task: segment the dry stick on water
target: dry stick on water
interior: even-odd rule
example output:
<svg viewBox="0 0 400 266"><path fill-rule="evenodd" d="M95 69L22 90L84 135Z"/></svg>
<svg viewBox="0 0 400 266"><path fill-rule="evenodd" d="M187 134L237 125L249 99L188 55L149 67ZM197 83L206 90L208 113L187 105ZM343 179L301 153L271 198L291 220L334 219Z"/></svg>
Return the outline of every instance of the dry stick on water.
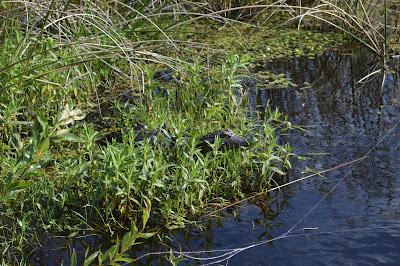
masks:
<svg viewBox="0 0 400 266"><path fill-rule="evenodd" d="M327 198L344 180L353 170L361 161L360 159L359 161L355 163L347 173L341 178L338 181L318 202L303 216L300 220L285 233L282 235L287 235L291 233L297 226L299 224L315 209L319 206L319 204ZM378 140L374 146L370 149L368 151L362 158L366 158L392 131L400 124L400 119L396 124L385 133L382 138Z"/></svg>
<svg viewBox="0 0 400 266"><path fill-rule="evenodd" d="M239 248L235 248L214 250L209 250L191 251L185 252L171 251L155 252L147 253L137 258L136 261L140 260L146 257L154 255L167 255L171 253L171 252L176 255L181 255L189 259L194 259L200 261L208 261L212 260L220 259L220 260L211 262L207 264L201 264L204 265L210 265L219 263L228 260L239 253L246 250L281 239L291 238L298 237L304 237L317 236L321 235L342 233L351 232L356 232L372 230L383 229L399 228L400 224L393 225L371 227L337 230L308 233L294 234L283 236L281 235L272 239L270 239L254 243L248 244L245 246ZM195 257L194 254L203 254L216 253L218 252L227 252L223 254L211 257ZM220 258L226 257L222 260Z"/></svg>
<svg viewBox="0 0 400 266"><path fill-rule="evenodd" d="M379 139L373 147L367 151L367 153L357 161L345 175L341 178L336 183L314 206L302 217L288 230L286 232L271 240L269 240L266 243L276 240L288 237L291 232L313 211L336 189L353 170L356 166L372 152L400 123L400 119L396 124L385 133L381 139ZM253 244L235 251L235 252L231 251L227 257L223 260L215 261L204 265L210 265L222 262L227 260L240 253L241 252L254 247L264 244L263 242L259 243Z"/></svg>
<svg viewBox="0 0 400 266"><path fill-rule="evenodd" d="M268 193L276 190L280 190L282 188L293 184L307 179L313 177L317 175L320 175L330 171L338 169L352 164L362 160L366 158L366 156L364 156L357 159L347 162L338 165L328 169L323 170L313 174L297 179L276 187L263 191L251 196L241 200L225 206L206 214L204 217L208 217L221 211L226 209L237 205L249 200L259 197Z"/></svg>
<svg viewBox="0 0 400 266"><path fill-rule="evenodd" d="M281 239L291 238L298 237L307 237L319 235L330 234L342 233L349 232L355 232L371 230L382 229L399 228L400 225L396 224L396 225L383 226L371 227L340 230L328 231L323 232L307 233L298 234L286 235L285 236L281 235L272 239L267 240L251 244L247 246L239 248L233 249L229 253L224 254L226 258L204 264L201 265L205 266L212 265L227 261L231 258L243 251L262 245ZM217 259L217 257L222 257L223 255L218 256L206 258L198 258L198 260L208 260ZM178 253L184 256L185 254Z"/></svg>
<svg viewBox="0 0 400 266"><path fill-rule="evenodd" d="M351 164L355 163L347 173L343 177L339 179L333 187L302 217L288 230L284 233L272 239L265 241L253 244L239 249L235 249L220 256L219 257L227 256L223 259L206 264L204 265L210 265L223 262L228 260L241 252L254 247L280 239L294 236L298 235L289 235L296 227L330 195L344 180L362 160L368 157L368 156L400 123L400 120L384 134L383 137L378 140L374 146L367 151L365 155L356 160L319 172L326 172L342 166ZM294 182L298 182L305 179L306 177L302 178L294 181ZM309 233L305 235L310 235Z"/></svg>

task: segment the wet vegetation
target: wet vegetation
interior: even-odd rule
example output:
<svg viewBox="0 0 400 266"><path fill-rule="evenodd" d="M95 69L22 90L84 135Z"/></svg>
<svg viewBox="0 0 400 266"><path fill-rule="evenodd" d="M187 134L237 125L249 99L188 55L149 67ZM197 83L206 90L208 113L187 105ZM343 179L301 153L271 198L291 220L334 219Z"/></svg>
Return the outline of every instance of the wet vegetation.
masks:
<svg viewBox="0 0 400 266"><path fill-rule="evenodd" d="M69 239L94 233L114 240L115 244L98 250L88 249L85 255L72 250L70 260L64 263L73 265L108 264L114 265L135 261L127 252L145 240L166 231L193 224L209 209L222 206L283 183L293 154L289 143L283 143L279 136L294 127L280 111L267 106L260 112L252 96L258 88L264 90L299 86L280 73L256 71L277 58L306 56L311 57L323 53L326 49L353 42L372 51L385 63L399 51L399 17L395 1L349 1L270 1L202 1L195 3L184 1L44 1L0 1L0 8L0 231L0 255L3 264L29 264L29 255L45 236L61 235ZM171 253L167 260L176 264L180 261Z"/></svg>

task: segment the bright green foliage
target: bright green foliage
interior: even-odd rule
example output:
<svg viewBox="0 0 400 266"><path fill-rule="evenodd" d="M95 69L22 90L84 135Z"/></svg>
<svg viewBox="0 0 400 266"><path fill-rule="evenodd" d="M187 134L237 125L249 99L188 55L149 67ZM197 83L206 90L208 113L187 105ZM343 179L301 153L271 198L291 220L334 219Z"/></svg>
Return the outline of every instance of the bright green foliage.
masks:
<svg viewBox="0 0 400 266"><path fill-rule="evenodd" d="M23 23L9 11L7 19L1 20L0 53L0 209L0 249L5 262L15 261L15 255L41 241L42 232L75 236L83 232L99 232L115 238L120 230L129 232L107 251L87 252L87 263L109 264L132 261L126 255L126 250L157 233L159 228L170 229L183 227L212 203L222 204L242 198L248 193L263 191L267 188L282 181L281 177L290 166L291 149L289 145L278 143L277 134L292 127L286 118L276 110L267 109L263 120L248 107L249 93L241 84L242 79L248 76L247 64L257 59L267 60L285 56L307 56L321 53L324 48L343 42L342 34L319 34L294 30L272 30L267 27L253 28L237 25L234 34L232 29L200 33L204 20L197 26L179 28L190 16L170 14L182 6L152 7L150 1L142 1L128 8L122 2L84 1L78 6L75 1L43 1L42 14L31 5ZM220 150L221 140L216 141L211 152L202 153L197 146L200 137L210 132L228 128L249 140L249 147L232 150ZM95 142L107 131L84 116L91 112L98 112L99 107L104 113L102 120L127 133L121 143L114 142L102 147ZM181 32L186 28L196 30L199 35L193 37L194 42L208 34L206 42L214 47L224 49L223 53L208 53L209 49L185 47L171 41L171 37L188 41L189 34ZM135 142L132 128L139 123L145 124L152 129L160 129L164 134L154 141ZM166 65L174 68L174 81L168 83L155 80L154 73ZM292 85L279 74L265 73L273 87ZM20 10L17 2L1 2L2 10ZM168 90L168 97L153 92L158 88ZM120 93L132 96L129 102L121 100ZM237 41L237 30L244 35L243 40ZM161 52L167 55L180 54L177 58L161 56ZM70 264L78 263L75 252ZM179 259L172 254L169 259L178 263ZM106 113L110 110L114 110L113 116Z"/></svg>
<svg viewBox="0 0 400 266"><path fill-rule="evenodd" d="M246 72L246 63L238 56L228 56L220 63L208 68L199 63L181 65L174 82L167 84L151 79L156 65L135 61L143 67L144 87L131 87L138 93L135 102L113 102L118 111L112 122L128 133L122 143L111 143L104 148L95 144L101 134L89 120L83 122L84 116L96 102L115 97L120 92L109 83L118 69L128 74L133 66L128 64L129 60L115 61L109 56L91 56L95 51L84 52L81 45L64 45L52 37L25 35L18 30L9 30L7 39L1 39L0 58L4 67L0 69L1 103L0 109L1 129L0 209L2 222L1 232L3 239L1 248L10 260L15 253L40 240L35 236L42 232L76 235L80 230L105 232L113 236L116 230L126 230L132 224L143 229L130 231L118 244L104 253L87 254L89 260L95 257L99 262L128 261L124 253L136 239L151 237L155 228L162 226L169 229L183 227L193 215L199 215L209 203L224 203L243 196L249 192L265 189L289 167L290 146L277 144L276 129L285 130L291 126L279 112L268 110L264 121L255 120L248 107L248 95L240 83ZM251 144L247 149L220 151L221 141L217 141L212 152L202 154L196 146L201 136L212 131L228 128L248 139ZM137 123L143 123L152 128L159 128L176 138L176 145L168 145L168 140L134 142L134 132L128 130ZM153 94L155 86L163 86L169 91L169 97ZM141 85L134 76L129 76L129 86ZM122 54L112 52L114 48L110 48L113 56ZM71 264L77 258L73 254Z"/></svg>

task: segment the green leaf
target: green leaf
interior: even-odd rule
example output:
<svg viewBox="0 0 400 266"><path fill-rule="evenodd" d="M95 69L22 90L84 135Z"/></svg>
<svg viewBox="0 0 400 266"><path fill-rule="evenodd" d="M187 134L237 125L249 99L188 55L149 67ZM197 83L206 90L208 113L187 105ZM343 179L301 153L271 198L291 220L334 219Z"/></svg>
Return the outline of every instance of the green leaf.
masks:
<svg viewBox="0 0 400 266"><path fill-rule="evenodd" d="M132 263L133 261L134 260L130 258L122 257L122 256L118 254L113 261L114 262L119 262Z"/></svg>
<svg viewBox="0 0 400 266"><path fill-rule="evenodd" d="M132 245L135 241L135 237L134 239L133 236L132 232L127 232L124 236L121 242L121 252L124 252L128 250Z"/></svg>
<svg viewBox="0 0 400 266"><path fill-rule="evenodd" d="M84 266L88 266L95 260L99 253L99 251L97 251L92 254L88 257L87 256L89 251L89 247L86 251L85 255Z"/></svg>
<svg viewBox="0 0 400 266"><path fill-rule="evenodd" d="M165 187L164 183L160 180L156 180L153 184L154 186L162 188L166 188Z"/></svg>
<svg viewBox="0 0 400 266"><path fill-rule="evenodd" d="M131 228L130 231L131 232L133 236L137 234L138 230L138 229L135 223L132 222Z"/></svg>
<svg viewBox="0 0 400 266"><path fill-rule="evenodd" d="M270 168L272 171L277 173L281 175L285 175L285 174L281 169L274 167L270 167Z"/></svg>
<svg viewBox="0 0 400 266"><path fill-rule="evenodd" d="M61 141L74 142L79 142L81 139L76 135L72 133L67 133L63 135L58 137L57 139Z"/></svg>
<svg viewBox="0 0 400 266"><path fill-rule="evenodd" d="M146 239L150 238L156 234L158 233L156 232L153 232L149 233L141 233L137 234L137 238L141 238Z"/></svg>
<svg viewBox="0 0 400 266"><path fill-rule="evenodd" d="M16 191L25 189L31 186L33 184L30 182L16 181L11 183L6 186L6 193L14 192Z"/></svg>
<svg viewBox="0 0 400 266"><path fill-rule="evenodd" d="M38 112L37 115L37 119L40 124L41 124L42 130L44 132L46 132L48 128L48 122L46 118L43 114Z"/></svg>
<svg viewBox="0 0 400 266"><path fill-rule="evenodd" d="M39 148L38 146L38 151L41 151L45 156L48 155L50 144L49 139L47 138L45 138L40 144Z"/></svg>
<svg viewBox="0 0 400 266"><path fill-rule="evenodd" d="M61 137L66 134L69 133L69 129L60 129L56 131L55 134L56 137Z"/></svg>
<svg viewBox="0 0 400 266"><path fill-rule="evenodd" d="M119 243L118 243L114 245L107 250L104 254L105 257L109 256L108 257L111 262L116 255L118 251L119 245Z"/></svg>
<svg viewBox="0 0 400 266"><path fill-rule="evenodd" d="M75 249L74 249L71 256L70 261L70 266L75 266L77 265L77 261Z"/></svg>
<svg viewBox="0 0 400 266"><path fill-rule="evenodd" d="M102 265L104 260L106 257L101 251L98 251L98 265Z"/></svg>
<svg viewBox="0 0 400 266"><path fill-rule="evenodd" d="M150 202L147 198L145 202L146 208L143 208L142 221L142 230L144 229L149 219L150 215L151 205L151 200Z"/></svg>
<svg viewBox="0 0 400 266"><path fill-rule="evenodd" d="M0 201L2 201L12 199L15 197L16 193L29 187L33 184L30 182L15 181L7 185L6 184L4 195L2 196L0 196Z"/></svg>

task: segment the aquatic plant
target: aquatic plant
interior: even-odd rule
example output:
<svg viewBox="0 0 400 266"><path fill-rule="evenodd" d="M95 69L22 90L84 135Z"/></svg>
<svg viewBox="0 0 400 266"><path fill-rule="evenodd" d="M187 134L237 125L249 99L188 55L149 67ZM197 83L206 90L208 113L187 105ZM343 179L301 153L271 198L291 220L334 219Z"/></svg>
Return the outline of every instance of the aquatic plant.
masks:
<svg viewBox="0 0 400 266"><path fill-rule="evenodd" d="M389 44L388 28L391 28L394 33L396 31L394 22L395 16L388 17L389 7L387 3L393 1L371 1L357 0L347 1L325 0L319 0L310 5L293 5L283 8L291 11L296 10L297 14L293 16L290 20L298 20L299 27L305 19L308 18L322 22L347 34L372 51L386 59L388 54L392 49Z"/></svg>
<svg viewBox="0 0 400 266"><path fill-rule="evenodd" d="M388 56L396 46L396 41L398 38L398 4L392 0L376 1L354 0L349 1L329 0L305 1L262 1L252 2L220 1L214 2L204 1L213 10L212 15L216 17L223 15L229 17L229 13L238 16L251 10L257 10L254 14L257 19L258 25L266 23L265 21L276 20L280 17L280 21L285 25L296 22L298 27L315 28L319 28L321 24L328 26L328 30L333 29L344 33L383 58Z"/></svg>
<svg viewBox="0 0 400 266"><path fill-rule="evenodd" d="M77 4L73 1L1 1L0 72L0 148L1 158L0 179L1 247L4 261L10 263L21 260L21 255L34 244L39 244L43 239L38 235L50 235L56 233L73 236L97 231L114 238L121 232L128 232L117 245L105 252L87 253L87 259L112 262L127 257L119 257L138 239L149 237L160 228L172 229L182 227L211 203L223 204L253 191L259 191L278 181L290 164L291 149L289 145L279 144L275 136L279 130L286 130L291 126L277 110L267 110L264 120L260 122L248 115L248 92L241 85L241 80L247 73L247 62L237 55L230 55L212 66L199 62L190 64L161 54L167 44L168 49L177 47L164 30L174 24L174 13L166 12L166 23L159 18L165 6L152 6L152 0L130 6L120 1L106 2L88 1ZM250 147L233 150L219 150L222 142L218 137L209 153L202 153L197 146L202 135L221 129L229 129L249 140ZM176 138L176 145L166 145L166 139L153 142L149 140L135 141L135 133L132 129L138 122L162 131ZM120 143L112 142L101 148L96 142L108 130L128 131ZM170 83L155 78L156 71L167 66L173 68L174 76ZM101 126L84 114L94 114L103 122ZM76 262L79 256L73 255L70 263ZM130 95L129 100L122 100L121 95ZM167 94L158 93L156 88L165 90Z"/></svg>

